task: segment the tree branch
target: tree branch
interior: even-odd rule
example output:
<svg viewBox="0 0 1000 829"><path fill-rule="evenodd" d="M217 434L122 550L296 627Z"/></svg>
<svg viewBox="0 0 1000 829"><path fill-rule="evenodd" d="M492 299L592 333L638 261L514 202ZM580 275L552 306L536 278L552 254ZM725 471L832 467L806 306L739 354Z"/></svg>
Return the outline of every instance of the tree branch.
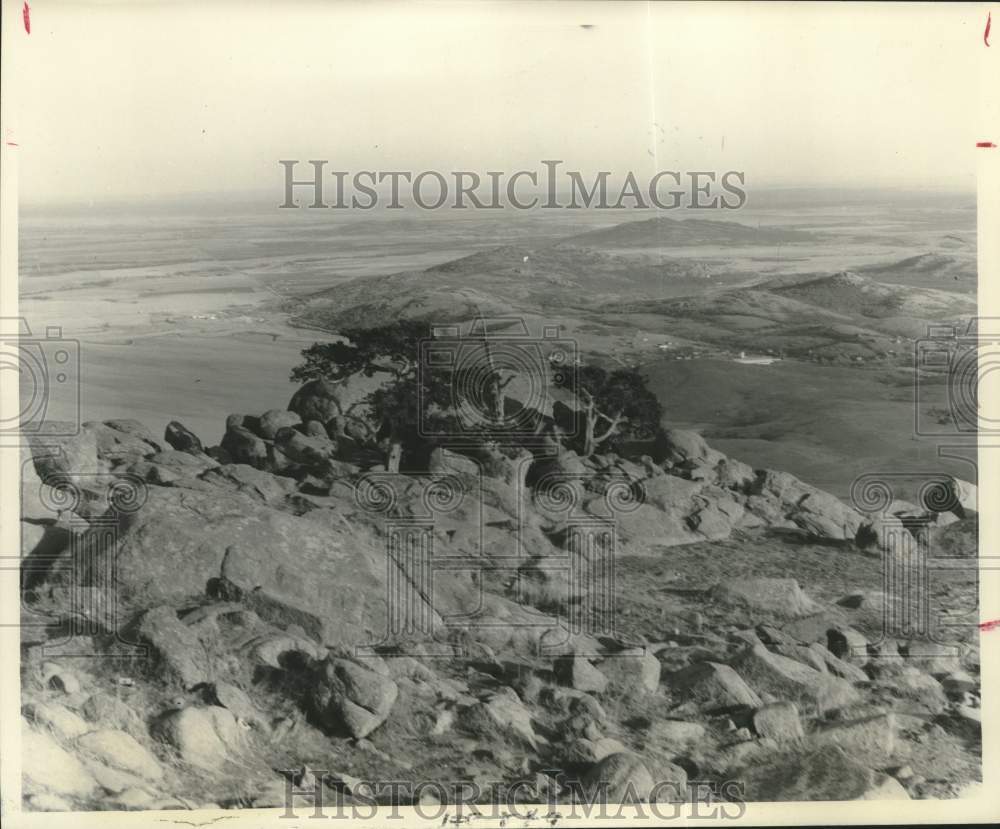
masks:
<svg viewBox="0 0 1000 829"><path fill-rule="evenodd" d="M619 413L613 418L607 418L607 416L602 414L601 416L609 420L610 424L605 432L601 435L595 435L594 438L595 444L600 444L609 438L617 429L618 425L628 419L623 417L621 413Z"/></svg>

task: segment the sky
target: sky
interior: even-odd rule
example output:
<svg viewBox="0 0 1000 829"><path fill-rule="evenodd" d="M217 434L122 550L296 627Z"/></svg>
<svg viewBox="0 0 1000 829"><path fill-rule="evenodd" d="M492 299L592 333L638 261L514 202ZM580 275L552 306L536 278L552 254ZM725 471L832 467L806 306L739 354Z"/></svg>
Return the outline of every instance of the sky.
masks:
<svg viewBox="0 0 1000 829"><path fill-rule="evenodd" d="M537 170L541 159L557 159L580 171L743 170L750 186L866 186L974 188L984 5L855 4L439 3L199 2L65 2L41 0L32 4L31 33L11 37L16 93L4 131L16 137L22 202L96 201L199 193L276 192L283 178L278 159L328 159L337 170Z"/></svg>

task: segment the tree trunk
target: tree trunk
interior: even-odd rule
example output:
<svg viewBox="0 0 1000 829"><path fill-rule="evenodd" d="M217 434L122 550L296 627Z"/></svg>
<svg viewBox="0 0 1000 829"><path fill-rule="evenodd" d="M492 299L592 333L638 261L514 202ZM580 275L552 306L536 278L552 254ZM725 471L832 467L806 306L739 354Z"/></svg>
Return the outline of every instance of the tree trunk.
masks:
<svg viewBox="0 0 1000 829"><path fill-rule="evenodd" d="M398 473L401 459L402 447L400 443L392 441L386 454L385 466L387 472L394 473Z"/></svg>
<svg viewBox="0 0 1000 829"><path fill-rule="evenodd" d="M596 447L596 443L594 434L596 423L596 418L593 413L588 413L586 420L584 440L583 451L583 457L589 457L594 454Z"/></svg>

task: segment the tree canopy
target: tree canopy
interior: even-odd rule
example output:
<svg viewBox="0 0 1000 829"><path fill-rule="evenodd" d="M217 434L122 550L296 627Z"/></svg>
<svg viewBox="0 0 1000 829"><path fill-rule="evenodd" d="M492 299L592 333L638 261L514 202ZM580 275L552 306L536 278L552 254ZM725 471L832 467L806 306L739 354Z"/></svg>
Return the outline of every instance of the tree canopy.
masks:
<svg viewBox="0 0 1000 829"><path fill-rule="evenodd" d="M499 424L503 414L504 391L513 378L494 367L487 341L483 340L484 367L475 373L476 387L456 368L422 364L421 343L429 339L431 332L427 324L408 320L374 328L343 330L343 341L314 344L302 352L304 361L290 372L293 383L319 379L339 381L358 374L369 377L384 373L386 382L369 394L365 402L371 414L371 442L381 445L389 457L404 452L428 451L428 444L445 443L458 434L465 440L474 437L456 415L458 405L472 403L487 410L482 433L487 436L491 417ZM623 368L610 371L597 365L584 365L571 372L551 371L551 383L571 391L577 399L577 427L570 433L557 435L560 441L587 457L598 451L617 451L626 440L653 438L658 430L663 409L637 370ZM554 427L553 412L542 412L543 421Z"/></svg>

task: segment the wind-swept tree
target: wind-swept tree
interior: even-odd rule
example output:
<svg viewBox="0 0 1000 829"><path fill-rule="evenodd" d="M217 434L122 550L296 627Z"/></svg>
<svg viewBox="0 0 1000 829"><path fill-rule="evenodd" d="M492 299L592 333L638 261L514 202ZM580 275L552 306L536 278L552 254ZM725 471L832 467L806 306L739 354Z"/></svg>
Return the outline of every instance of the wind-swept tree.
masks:
<svg viewBox="0 0 1000 829"><path fill-rule="evenodd" d="M662 408L656 397L648 388L642 375L634 369L626 368L609 371L595 364L577 367L576 372L556 371L553 376L555 384L574 392L578 402L576 434L566 436L584 457L592 455L599 450L616 451L625 440L634 439L640 440L654 437L661 426Z"/></svg>
<svg viewBox="0 0 1000 829"><path fill-rule="evenodd" d="M438 374L418 365L420 342L430 334L427 324L408 319L383 326L367 329L346 329L341 332L346 341L317 343L302 351L305 361L291 371L292 382L305 382L316 379L342 380L358 374L368 377L384 374L387 382L367 396L365 401L371 417L355 424L367 432L368 441L385 452L387 470L397 472L403 449L419 443L419 424L446 417L449 404L447 386Z"/></svg>

